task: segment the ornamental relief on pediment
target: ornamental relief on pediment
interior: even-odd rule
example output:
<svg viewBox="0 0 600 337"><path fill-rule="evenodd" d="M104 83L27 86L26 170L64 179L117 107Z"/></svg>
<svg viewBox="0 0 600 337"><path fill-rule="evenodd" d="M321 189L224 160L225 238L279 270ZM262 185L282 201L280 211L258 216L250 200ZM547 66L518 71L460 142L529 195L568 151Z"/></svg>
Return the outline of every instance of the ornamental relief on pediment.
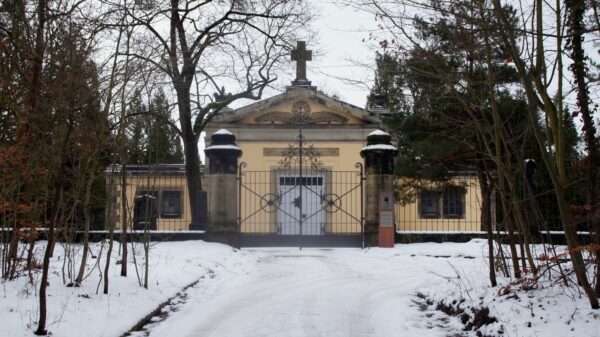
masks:
<svg viewBox="0 0 600 337"><path fill-rule="evenodd" d="M318 111L312 112L309 104L304 101L298 101L293 104L290 112L278 111L274 111L268 112L254 118L254 122L260 124L294 124L297 122L298 116L302 116L303 121L308 124L344 124L348 123L349 119L341 115L327 111Z"/></svg>
<svg viewBox="0 0 600 337"><path fill-rule="evenodd" d="M308 117L316 124L345 124L348 122L348 118L345 117L334 113L328 112L314 112Z"/></svg>
<svg viewBox="0 0 600 337"><path fill-rule="evenodd" d="M314 112L307 116L307 124L344 124L348 123L349 119L343 116L329 112L322 111L318 112ZM288 112L282 112L276 111L274 112L270 112L254 118L254 122L258 124L293 124L293 115Z"/></svg>
<svg viewBox="0 0 600 337"><path fill-rule="evenodd" d="M291 114L287 112L275 111L273 112L269 112L260 116L254 118L254 122L260 124L284 124L288 123L291 118Z"/></svg>

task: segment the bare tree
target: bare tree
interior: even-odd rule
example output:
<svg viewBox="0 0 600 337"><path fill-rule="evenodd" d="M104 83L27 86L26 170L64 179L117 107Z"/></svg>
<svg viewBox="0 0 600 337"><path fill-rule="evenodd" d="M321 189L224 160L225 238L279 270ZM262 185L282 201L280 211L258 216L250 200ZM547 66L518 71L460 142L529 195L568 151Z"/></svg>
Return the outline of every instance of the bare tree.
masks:
<svg viewBox="0 0 600 337"><path fill-rule="evenodd" d="M536 1L534 17L535 58L531 69L521 58L521 52L516 39L516 34L508 22L499 0L493 0L494 11L502 25L502 37L509 47L522 83L529 101L529 116L544 162L552 181L560 213L561 221L569 249L573 267L579 283L585 292L590 302L591 307L595 309L599 308L598 298L587 277L583 258L573 222L573 215L566 200L566 191L568 180L564 154L560 149L563 145L561 140L564 133L564 125L560 122L562 118L557 114L559 110L549 93L549 89L545 80L547 72L546 58L544 46L543 4L541 0ZM548 126L552 137L546 138L537 125L537 108L543 111L549 122ZM554 144L557 150L556 154L552 155L550 148Z"/></svg>
<svg viewBox="0 0 600 337"><path fill-rule="evenodd" d="M472 123L463 125L474 129L481 141L481 147L472 149L483 155L482 164L494 163L483 169L490 177L494 175L494 189L498 191L508 232L515 276L520 277L520 263L524 271L538 271L529 244L535 231L530 225L537 219L528 218L525 202L530 200L519 200L526 175L523 165L524 157L507 120L498 110L499 97L495 94L495 88L502 86L502 81L498 81L498 69L503 64L513 64L517 82L524 92L526 131L533 135L537 146L536 152L544 162L555 200L577 280L588 297L593 308L598 308L597 293L590 287L582 254L584 247L578 240L575 221L567 191L574 182L569 175L569 151L566 138L568 127L564 117L563 76L563 46L565 38L572 54L575 91L584 122L584 130L589 161L598 156L593 122L590 118L590 102L586 85L586 58L581 45L584 36L595 31L583 26L585 12L582 1L567 1L569 34L564 35L561 2L552 3L536 0L534 6L511 7L500 0L466 2L445 2L421 0L376 1L370 0L339 0L345 3L374 14L382 31L370 35L382 48L391 49L399 55L405 55L412 51L426 55L428 49L443 45L442 39L429 39L430 44L422 44L423 36L419 36L419 25L427 25L438 19L442 20L446 28L455 20L464 24L456 26L460 51L451 56L463 61L465 70L459 69L459 74L436 68L435 64L418 69L417 76L425 76L433 82L449 83L451 88L462 88L453 98L460 101ZM586 189L596 189L597 171L595 162L589 165L587 181L593 180ZM597 207L597 192L589 192L590 207ZM483 64L478 73L472 71L473 59ZM474 83L485 90L480 92L480 98L473 94ZM518 254L515 240L520 240L521 262L517 259ZM556 27L552 21L543 22L546 17L556 17ZM595 7L591 21L598 22ZM486 107L489 111L482 115L480 107ZM493 50L497 46L503 46L499 53ZM448 119L447 123L455 123L457 119ZM555 83L560 87L554 94ZM442 47L442 53L449 53Z"/></svg>
<svg viewBox="0 0 600 337"><path fill-rule="evenodd" d="M566 24L568 28L567 47L570 51L572 62L571 69L575 83L578 109L575 114L580 115L583 122L583 133L587 153L586 168L586 180L587 190L586 201L589 209L587 218L595 235L595 243L600 245L600 192L598 181L598 171L600 167L600 145L596 133L596 127L593 119L594 109L591 107L593 103L590 97L588 82L589 59L586 55L583 44L586 30L584 17L587 6L585 0L566 0L567 19ZM596 265L596 276L595 291L600 297L600 249L596 249L595 253Z"/></svg>
<svg viewBox="0 0 600 337"><path fill-rule="evenodd" d="M179 119L178 133L183 140L188 191L192 214L192 224L199 225L198 192L202 190L198 144L199 138L206 124L226 106L239 99L260 99L264 89L276 79L274 72L288 55L289 47L302 31L310 17L310 12L305 2L297 0L291 1L278 0L252 1L229 0L216 2L210 1L162 0L164 1L142 2L139 6L129 7L116 2L112 4L116 11L122 11L126 21L122 24L133 27L132 49L124 53L162 75L171 85L176 96Z"/></svg>

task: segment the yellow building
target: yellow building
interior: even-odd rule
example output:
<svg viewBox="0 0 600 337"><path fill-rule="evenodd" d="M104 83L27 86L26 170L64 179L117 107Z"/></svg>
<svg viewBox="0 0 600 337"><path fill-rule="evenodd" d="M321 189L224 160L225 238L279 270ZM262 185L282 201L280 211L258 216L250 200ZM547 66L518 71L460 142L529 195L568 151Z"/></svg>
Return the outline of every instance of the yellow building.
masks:
<svg viewBox="0 0 600 337"><path fill-rule="evenodd" d="M237 215L238 229L241 234L285 237L302 236L360 236L363 232L365 217L364 174L360 152L367 144L367 136L382 127L378 112L354 106L322 93L307 80L303 61L310 60L310 52L300 43L298 50L293 54L298 61L297 78L283 93L234 110L224 111L209 122L205 130L208 141L216 134L235 136L236 146L242 151L237 176L237 192L227 191L222 210ZM457 175L449 186L427 186L409 192L414 197L407 202L404 194L400 196L404 203L397 202L395 209L395 227L397 231L480 231L480 192L476 177L467 173ZM128 170L128 180L126 193L128 216L134 229L189 230L190 213L183 165L159 165L146 167L138 166ZM113 184L115 225L120 226L122 208L120 184ZM115 178L121 171L106 176ZM205 175L206 181L211 184L210 176Z"/></svg>
<svg viewBox="0 0 600 337"><path fill-rule="evenodd" d="M417 232L437 232L441 231L460 232L478 232L482 230L481 221L481 192L477 178L472 172L463 172L455 175L450 184L439 185L433 184L420 184L419 188L399 191L407 201L397 203L396 222L396 231Z"/></svg>
<svg viewBox="0 0 600 337"><path fill-rule="evenodd" d="M269 233L283 235L316 235L360 233L364 211L363 188L357 163L363 163L359 153L366 145L367 136L380 127L380 119L371 112L342 102L318 91L313 87L290 86L284 93L227 113L211 122L207 129L208 139L215 131L226 130L236 136L237 146L242 150L239 207L241 233ZM412 202L397 203L395 215L396 229L400 231L480 231L480 191L476 176L464 173L457 175L449 186L424 186L419 190L410 192L413 196ZM298 196L299 190L295 182L299 179L298 138L301 132L303 141L303 177L317 178L318 186L307 188L302 200L306 206L303 211L292 203ZM316 159L305 158L311 153L316 154ZM315 159L320 167L312 168ZM290 153L296 156L295 160L288 158ZM307 217L307 221L299 221L302 216Z"/></svg>
<svg viewBox="0 0 600 337"><path fill-rule="evenodd" d="M365 146L367 135L379 128L379 119L365 110L328 96L308 85L291 85L284 93L224 114L210 122L206 130L209 139L214 132L229 132L236 136L237 145L242 151L241 163L239 208L240 216L240 232L245 233L268 233L285 235L361 234L363 210L361 159L360 151Z"/></svg>
<svg viewBox="0 0 600 337"><path fill-rule="evenodd" d="M110 208L106 210L108 214L112 214L113 222L116 229L122 228L123 201L125 197L125 211L128 230L141 230L179 231L190 229L191 216L185 174L185 168L183 164L159 164L155 165L126 165L125 173L121 166L108 167L105 172L107 190L112 195ZM125 194L122 193L123 177L126 185Z"/></svg>

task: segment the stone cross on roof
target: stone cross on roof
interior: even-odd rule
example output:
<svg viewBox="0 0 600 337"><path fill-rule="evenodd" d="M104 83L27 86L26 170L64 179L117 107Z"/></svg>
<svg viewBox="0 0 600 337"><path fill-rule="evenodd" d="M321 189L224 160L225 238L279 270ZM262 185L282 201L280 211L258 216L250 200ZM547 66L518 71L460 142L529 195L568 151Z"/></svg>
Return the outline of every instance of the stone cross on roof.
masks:
<svg viewBox="0 0 600 337"><path fill-rule="evenodd" d="M310 86L311 82L307 80L306 71L306 61L312 61L312 50L306 50L306 41L297 41L297 45L296 49L292 50L291 55L291 60L296 61L296 80L292 81L292 85L297 86Z"/></svg>

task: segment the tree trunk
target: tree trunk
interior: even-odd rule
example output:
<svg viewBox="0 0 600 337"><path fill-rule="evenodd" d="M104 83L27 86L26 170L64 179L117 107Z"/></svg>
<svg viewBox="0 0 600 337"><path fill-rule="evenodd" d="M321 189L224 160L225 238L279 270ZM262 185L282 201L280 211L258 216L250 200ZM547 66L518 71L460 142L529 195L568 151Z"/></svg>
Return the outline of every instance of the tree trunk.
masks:
<svg viewBox="0 0 600 337"><path fill-rule="evenodd" d="M16 271L16 267L18 263L18 255L19 235L19 231L16 220L13 224L13 229L9 233L10 237L10 241L8 249L7 258L6 274L8 280L12 280L14 278Z"/></svg>
<svg viewBox="0 0 600 337"><path fill-rule="evenodd" d="M507 178L511 171L505 168L504 163L505 158L510 163L510 155L503 155L502 150L504 142L503 131L503 122L499 112L498 106L496 100L496 94L494 88L494 83L495 75L493 70L492 53L489 38L488 26L483 28L486 62L488 66L486 77L487 88L492 115L493 125L492 123L495 152L488 155L495 161L498 174L498 189L500 193L504 218L507 229L513 267L515 278L520 278L520 272L516 255L516 251L513 233L513 224L510 218L510 210L511 208L508 200L505 176ZM479 2L479 13L482 20L485 20L485 13L482 2Z"/></svg>
<svg viewBox="0 0 600 337"><path fill-rule="evenodd" d="M192 217L191 221L192 227L197 229L200 224L201 213L199 193L202 189L200 173L200 163L198 147L196 138L194 136L192 140L184 140L185 163L187 183L188 193L190 201L190 208Z"/></svg>
<svg viewBox="0 0 600 337"><path fill-rule="evenodd" d="M583 123L583 130L586 147L588 153L587 164L587 202L590 207L588 218L590 222L591 231L595 231L594 240L595 244L600 244L600 223L598 185L598 173L600 157L600 150L596 137L596 130L590 108L590 101L588 87L586 80L587 69L585 52L582 45L583 41L583 36L585 28L583 24L586 5L584 0L567 0L565 3L568 13L568 25L570 36L567 40L571 48L571 56L573 63L571 66L577 90L577 102ZM595 251L596 259L596 275L595 292L600 297L600 250Z"/></svg>
<svg viewBox="0 0 600 337"><path fill-rule="evenodd" d="M121 171L121 228L122 230L121 237L122 254L121 259L121 276L126 278L127 274L128 250L127 246L128 216L127 204L128 206L127 193L127 175L126 170L125 160L122 160ZM122 158L126 157L122 154ZM109 250L113 248L110 246ZM125 149L124 143L123 148ZM123 151L126 153L126 150Z"/></svg>
<svg viewBox="0 0 600 337"><path fill-rule="evenodd" d="M533 177L535 166L535 162L526 162L523 174L524 188L523 186L524 201L522 204L525 220L528 224L530 238L536 242L541 242L542 236L540 226L542 222L539 215L539 205L537 199L537 193Z"/></svg>
<svg viewBox="0 0 600 337"><path fill-rule="evenodd" d="M83 251L80 265L78 273L74 283L81 284L84 276L85 268L87 263L87 259L89 248L89 234L91 219L91 209L90 205L91 191L95 177L94 166L96 165L92 165L91 169L92 169L90 176L87 178L89 179L87 183L85 193L83 207L84 224L83 241Z"/></svg>
<svg viewBox="0 0 600 337"><path fill-rule="evenodd" d="M202 190L200 171L200 160L198 146L198 136L194 133L191 121L191 108L189 94L189 86L180 82L183 81L175 81L175 86L177 93L178 105L184 149L186 175L191 214L191 227L196 228L200 225L201 215L199 192Z"/></svg>
<svg viewBox="0 0 600 337"><path fill-rule="evenodd" d="M55 194L53 199L54 215L49 225L48 223L47 244L44 255L42 272L42 276L40 281L39 298L39 313L38 326L35 332L36 335L47 335L46 326L47 307L46 296L46 292L48 284L48 280L50 259L53 254L54 244L55 240L54 235L54 231L56 224L59 220L61 211L62 197L62 189L64 170L64 156L61 156L61 167L56 181ZM63 144L63 155L64 155L66 144Z"/></svg>
<svg viewBox="0 0 600 337"><path fill-rule="evenodd" d="M127 170L126 166L128 159L126 129L127 124L126 107L127 106L125 94L125 89L123 88L121 95L121 121L119 133L121 142L121 152L120 156L121 160L121 214L121 245L122 249L121 262L121 276L126 278L127 274L128 250L127 246L128 216L127 208L128 204L127 195ZM124 82L127 83L129 79L129 56L125 60ZM126 41L125 45L126 53L129 54L130 49L131 33L129 30L126 35ZM109 251L112 251L112 240L109 246ZM120 39L122 30L120 32L119 39Z"/></svg>
<svg viewBox="0 0 600 337"><path fill-rule="evenodd" d="M497 284L494 259L494 251L493 244L494 246L491 210L491 193L487 179L484 173L483 163L481 158L478 158L478 164L477 173L482 197L481 210L481 222L486 233L488 242L488 253L489 275L491 286L495 287Z"/></svg>
<svg viewBox="0 0 600 337"><path fill-rule="evenodd" d="M42 276L40 281L39 300L39 313L38 324L37 328L35 332L36 335L47 335L46 324L47 309L46 296L46 291L48 284L48 276L49 270L50 258L52 254L52 243L54 239L54 225L50 223L48 231L47 244L44 255L43 262Z"/></svg>
<svg viewBox="0 0 600 337"><path fill-rule="evenodd" d="M555 158L551 157L547 147L548 143L538 126L538 94L543 103L544 111L550 120L550 129L555 136L564 131L558 124L557 110L553 102L540 78L540 74L546 70L544 56L542 30L543 32L542 13L543 4L541 0L536 0L536 29L538 33L536 37L537 41L536 50L536 68L533 72L527 70L526 65L520 57L520 51L517 45L515 35L511 25L506 17L501 4L499 0L493 0L494 11L503 28L499 30L510 51L516 66L517 72L521 79L528 101L529 118L543 159L552 182L560 213L561 222L569 249L573 267L578 280L587 296L593 309L600 308L596 293L590 284L587 278L584 261L581 253L575 229L572 222L572 216L566 200L564 188L567 184L564 153L557 152ZM559 137L554 136L555 141Z"/></svg>
<svg viewBox="0 0 600 337"><path fill-rule="evenodd" d="M40 307L39 314L38 327L34 334L41 335L46 335L47 333L45 326L47 313L46 302L46 291L48 284L48 279L50 259L52 257L55 243L54 230L60 218L61 220L64 179L66 166L65 161L68 143L73 127L73 121L71 118L63 141L61 150L59 171L55 180L55 189L52 206L54 209L54 214L48 227L48 240L44 255L42 277L40 281L39 300Z"/></svg>
<svg viewBox="0 0 600 337"><path fill-rule="evenodd" d="M514 277L518 279L521 278L521 274L515 240L513 223L510 214L508 205L503 205L506 226L508 241L509 246L511 254L511 259L513 266ZM505 204L505 200L501 203ZM506 192L500 192L501 194Z"/></svg>
<svg viewBox="0 0 600 337"><path fill-rule="evenodd" d="M144 236L144 245L143 243L144 251L144 282L143 287L147 289L148 289L149 277L149 259L150 239L150 235L148 229L148 221L146 221L146 230Z"/></svg>
<svg viewBox="0 0 600 337"><path fill-rule="evenodd" d="M103 294L108 294L109 288L109 276L110 262L113 248L114 240L114 236L113 238L114 229L113 231L114 226L111 226L109 230L109 245L107 253L107 259L105 263L104 273Z"/></svg>

